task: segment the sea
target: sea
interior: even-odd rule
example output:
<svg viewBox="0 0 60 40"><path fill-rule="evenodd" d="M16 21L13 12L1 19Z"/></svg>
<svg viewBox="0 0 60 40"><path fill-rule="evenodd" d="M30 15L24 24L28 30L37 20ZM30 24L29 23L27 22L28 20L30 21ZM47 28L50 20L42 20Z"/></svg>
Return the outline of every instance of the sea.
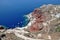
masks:
<svg viewBox="0 0 60 40"><path fill-rule="evenodd" d="M29 19L24 15L28 15L29 13L34 12L32 11L36 8L38 8L43 5L46 4L46 5L49 4L59 5L60 4L60 0L0 0L0 25L2 25L6 27L7 28L14 28L18 26L20 27L24 27L29 23Z"/></svg>

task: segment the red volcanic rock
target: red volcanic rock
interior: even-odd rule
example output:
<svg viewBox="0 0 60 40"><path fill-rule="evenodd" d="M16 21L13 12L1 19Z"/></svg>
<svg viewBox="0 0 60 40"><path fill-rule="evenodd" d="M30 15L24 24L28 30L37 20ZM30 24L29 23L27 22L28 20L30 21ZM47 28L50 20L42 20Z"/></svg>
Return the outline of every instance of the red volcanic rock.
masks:
<svg viewBox="0 0 60 40"><path fill-rule="evenodd" d="M29 29L30 32L36 32L43 29L42 28L41 26L37 26L41 24L38 24L44 22L45 18L45 17L41 11L40 9L35 9L33 13L32 14L33 17L36 18L35 23L33 23Z"/></svg>
<svg viewBox="0 0 60 40"><path fill-rule="evenodd" d="M37 13L41 13L41 10L38 8L37 7L34 11L35 15Z"/></svg>
<svg viewBox="0 0 60 40"><path fill-rule="evenodd" d="M39 28L37 24L33 24L29 29L30 32L35 32L39 30Z"/></svg>
<svg viewBox="0 0 60 40"><path fill-rule="evenodd" d="M32 14L33 17L36 17L40 15L41 14L42 14L41 10L38 8L34 10Z"/></svg>
<svg viewBox="0 0 60 40"><path fill-rule="evenodd" d="M38 23L44 22L45 16L43 15L41 15L37 17L36 22L40 22Z"/></svg>
<svg viewBox="0 0 60 40"><path fill-rule="evenodd" d="M38 26L41 24L37 23L34 23L29 29L30 32L36 32L42 30L44 28L42 26Z"/></svg>

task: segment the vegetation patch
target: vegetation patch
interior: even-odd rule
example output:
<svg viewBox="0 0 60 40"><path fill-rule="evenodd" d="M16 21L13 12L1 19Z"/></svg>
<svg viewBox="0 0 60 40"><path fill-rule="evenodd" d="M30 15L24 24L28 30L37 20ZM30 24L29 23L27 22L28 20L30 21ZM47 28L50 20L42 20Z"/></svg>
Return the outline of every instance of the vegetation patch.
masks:
<svg viewBox="0 0 60 40"><path fill-rule="evenodd" d="M59 25L56 29L56 32L60 32L60 27Z"/></svg>

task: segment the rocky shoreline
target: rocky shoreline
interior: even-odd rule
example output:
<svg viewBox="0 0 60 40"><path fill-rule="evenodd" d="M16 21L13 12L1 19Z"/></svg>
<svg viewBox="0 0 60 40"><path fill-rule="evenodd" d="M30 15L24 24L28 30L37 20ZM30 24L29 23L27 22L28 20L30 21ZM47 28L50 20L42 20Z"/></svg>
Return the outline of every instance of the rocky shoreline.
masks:
<svg viewBox="0 0 60 40"><path fill-rule="evenodd" d="M58 25L60 27L60 5L52 5L52 4L44 5L39 8L37 8L34 11L27 15L26 15L29 18L30 22L26 25L26 27L22 27L21 29L20 27L17 27L13 29L7 29L6 30L3 28L3 29L1 28L2 26L0 27L1 30L0 30L0 40L60 40L60 32L59 31L60 29L57 29L58 28ZM2 30L4 30L2 31ZM56 30L57 30L57 31Z"/></svg>

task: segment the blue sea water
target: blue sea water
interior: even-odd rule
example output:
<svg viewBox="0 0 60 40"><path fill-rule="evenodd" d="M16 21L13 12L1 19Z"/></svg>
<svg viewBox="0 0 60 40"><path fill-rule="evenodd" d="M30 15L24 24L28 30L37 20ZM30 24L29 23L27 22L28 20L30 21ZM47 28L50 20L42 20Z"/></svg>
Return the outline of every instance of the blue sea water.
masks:
<svg viewBox="0 0 60 40"><path fill-rule="evenodd" d="M25 19L27 19L27 18L23 16L27 14L28 14L34 10L34 9L39 7L44 4L60 4L60 0L0 0L0 25L4 25L8 28L16 28L14 27L18 25L18 22L20 27L25 26L26 26L26 24L30 21Z"/></svg>

